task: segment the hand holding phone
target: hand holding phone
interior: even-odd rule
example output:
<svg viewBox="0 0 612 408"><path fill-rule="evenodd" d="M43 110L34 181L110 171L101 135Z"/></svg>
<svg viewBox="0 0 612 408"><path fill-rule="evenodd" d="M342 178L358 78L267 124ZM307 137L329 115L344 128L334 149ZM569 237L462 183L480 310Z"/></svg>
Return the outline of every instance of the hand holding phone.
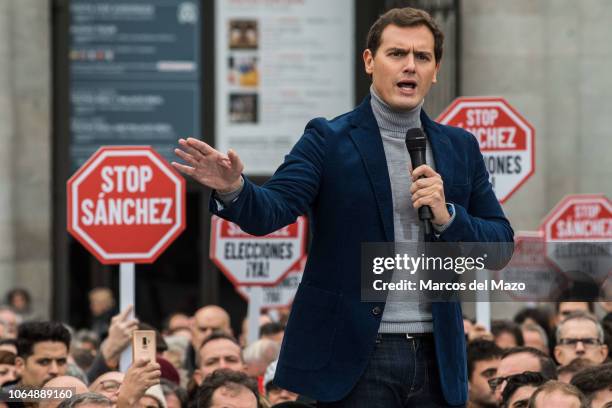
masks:
<svg viewBox="0 0 612 408"><path fill-rule="evenodd" d="M156 362L156 333L152 330L136 330L133 332L132 343L132 352L133 362L140 360L146 360L152 362Z"/></svg>

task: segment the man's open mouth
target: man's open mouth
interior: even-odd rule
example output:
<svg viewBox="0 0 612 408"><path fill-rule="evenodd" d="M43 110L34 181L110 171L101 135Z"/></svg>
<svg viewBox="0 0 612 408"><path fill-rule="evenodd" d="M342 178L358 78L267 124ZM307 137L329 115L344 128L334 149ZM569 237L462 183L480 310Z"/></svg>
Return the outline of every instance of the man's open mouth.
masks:
<svg viewBox="0 0 612 408"><path fill-rule="evenodd" d="M417 82L414 80L401 80L403 81L399 81L397 85L402 89L411 90L415 89L417 86Z"/></svg>

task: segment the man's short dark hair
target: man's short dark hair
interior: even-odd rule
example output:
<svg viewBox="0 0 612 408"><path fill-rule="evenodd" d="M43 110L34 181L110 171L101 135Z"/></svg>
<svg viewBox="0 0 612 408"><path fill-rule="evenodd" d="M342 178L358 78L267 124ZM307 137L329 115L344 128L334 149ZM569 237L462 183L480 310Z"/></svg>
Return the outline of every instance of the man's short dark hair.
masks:
<svg viewBox="0 0 612 408"><path fill-rule="evenodd" d="M556 364L550 357L540 350L532 347L526 347L516 347L504 350L502 356L502 360L507 357L516 354L523 353L527 353L537 357L540 363L540 374L547 380L556 380L557 378Z"/></svg>
<svg viewBox="0 0 612 408"><path fill-rule="evenodd" d="M214 392L220 388L226 388L232 391L238 391L242 388L246 388L253 393L257 401L257 405L259 408L259 395L256 381L250 378L247 374L226 369L217 369L214 372L207 376L197 390L196 399L196 406L199 408L208 408L211 406Z"/></svg>
<svg viewBox="0 0 612 408"><path fill-rule="evenodd" d="M4 339L0 339L0 346L3 345L12 345L16 347L17 347L17 339L11 338L2 338Z"/></svg>
<svg viewBox="0 0 612 408"><path fill-rule="evenodd" d="M16 355L13 353L9 351L4 350L0 350L0 364L13 365L15 364L15 359Z"/></svg>
<svg viewBox="0 0 612 408"><path fill-rule="evenodd" d="M573 298L572 297L565 293L560 296L560 301L555 302L555 311L558 313L560 309L560 304L563 303L587 303L588 309L590 313L594 313L594 304L593 302L589 302L570 300ZM566 299L568 300L563 300Z"/></svg>
<svg viewBox="0 0 612 408"><path fill-rule="evenodd" d="M583 370L575 374L571 380L571 384L577 387L587 398L591 399L596 392L609 387L612 383L612 363L606 363L606 364L590 367Z"/></svg>
<svg viewBox="0 0 612 408"><path fill-rule="evenodd" d="M563 374L575 374L587 368L588 368L593 366L597 364L590 360L583 358L576 358L566 365L558 367L557 372L559 377Z"/></svg>
<svg viewBox="0 0 612 408"><path fill-rule="evenodd" d="M375 55L381 43L382 34L385 28L390 25L394 25L400 27L410 27L425 26L432 32L434 39L434 54L436 63L440 63L443 52L443 47L444 35L434 20L426 11L414 8L406 7L402 8L395 8L388 11L378 18L371 27L367 36L366 44L366 48L370 50L373 56Z"/></svg>
<svg viewBox="0 0 612 408"><path fill-rule="evenodd" d="M503 350L496 345L493 341L478 339L480 340L475 340L468 344L467 349L467 357L468 379L471 380L472 378L474 368L477 362L501 358Z"/></svg>
<svg viewBox="0 0 612 408"><path fill-rule="evenodd" d="M26 322L19 325L18 328L17 342L18 356L25 359L29 356L33 354L34 345L40 342L50 341L53 342L60 342L66 345L66 348L69 349L71 340L71 336L69 331L62 323L53 321L41 321L37 322Z"/></svg>
<svg viewBox="0 0 612 408"><path fill-rule="evenodd" d="M551 314L549 310L545 310L540 308L527 307L520 310L514 317L514 322L521 326L528 319L532 320L545 330L549 339L551 333L550 316Z"/></svg>
<svg viewBox="0 0 612 408"><path fill-rule="evenodd" d="M506 385L502 393L503 406L507 406L507 404L512 397L515 392L521 387L530 385L536 388L543 384L546 380L544 378L541 373L528 371L523 373L514 375L509 377L507 381Z"/></svg>
<svg viewBox="0 0 612 408"><path fill-rule="evenodd" d="M520 327L515 323L509 320L494 320L491 325L491 332L495 338L496 338L503 333L507 333L511 334L514 338L517 346L524 346L524 341Z"/></svg>
<svg viewBox="0 0 612 408"><path fill-rule="evenodd" d="M259 336L260 338L264 336L270 336L283 332L285 329L284 325L278 322L268 322L270 323L263 324L260 328L259 332Z"/></svg>
<svg viewBox="0 0 612 408"><path fill-rule="evenodd" d="M29 306L31 302L31 298L30 294L26 289L22 288L15 288L6 293L6 302L7 304L12 306L15 297L18 296L22 296L27 304Z"/></svg>

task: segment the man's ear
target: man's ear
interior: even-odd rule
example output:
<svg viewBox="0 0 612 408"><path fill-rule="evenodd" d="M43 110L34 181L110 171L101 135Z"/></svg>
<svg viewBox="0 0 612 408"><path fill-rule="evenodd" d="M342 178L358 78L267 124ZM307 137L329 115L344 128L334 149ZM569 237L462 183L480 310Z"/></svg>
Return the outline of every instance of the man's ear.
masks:
<svg viewBox="0 0 612 408"><path fill-rule="evenodd" d="M559 360L562 352L561 348L559 346L555 346L554 350L553 351L554 357L558 364L561 364Z"/></svg>
<svg viewBox="0 0 612 408"><path fill-rule="evenodd" d="M25 367L25 361L21 356L20 358L19 356L15 358L15 364L14 362L15 369L17 376L21 376L23 371Z"/></svg>
<svg viewBox="0 0 612 408"><path fill-rule="evenodd" d="M600 347L601 353L600 351L601 357L601 359L600 364L604 362L606 359L608 355L609 351L608 346L605 344Z"/></svg>
<svg viewBox="0 0 612 408"><path fill-rule="evenodd" d="M440 62L437 62L436 65L434 74L433 78L432 83L437 83L437 75L439 72L440 66Z"/></svg>
<svg viewBox="0 0 612 408"><path fill-rule="evenodd" d="M195 382L198 386L202 383L203 379L202 373L201 372L199 368L197 369L195 369L193 373L193 378Z"/></svg>
<svg viewBox="0 0 612 408"><path fill-rule="evenodd" d="M363 53L363 59L364 63L365 71L367 74L371 75L373 71L374 61L374 57L370 49L366 49Z"/></svg>

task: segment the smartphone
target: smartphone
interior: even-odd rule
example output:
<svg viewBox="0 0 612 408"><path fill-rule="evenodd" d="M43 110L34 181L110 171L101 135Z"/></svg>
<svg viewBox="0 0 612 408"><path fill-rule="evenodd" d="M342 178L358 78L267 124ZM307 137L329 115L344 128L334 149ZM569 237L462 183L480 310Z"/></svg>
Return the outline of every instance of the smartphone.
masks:
<svg viewBox="0 0 612 408"><path fill-rule="evenodd" d="M140 359L146 359L150 361L156 361L156 335L155 331L151 330L135 330L133 334L132 343L132 353L133 361Z"/></svg>

